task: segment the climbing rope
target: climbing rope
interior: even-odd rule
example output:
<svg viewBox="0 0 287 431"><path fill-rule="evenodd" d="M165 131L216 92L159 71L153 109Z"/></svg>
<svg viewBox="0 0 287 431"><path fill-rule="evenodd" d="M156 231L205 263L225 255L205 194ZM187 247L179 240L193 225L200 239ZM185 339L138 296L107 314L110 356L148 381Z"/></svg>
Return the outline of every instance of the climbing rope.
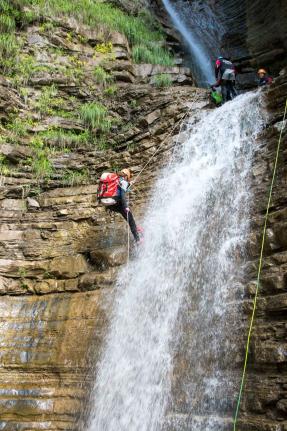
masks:
<svg viewBox="0 0 287 431"><path fill-rule="evenodd" d="M132 187L136 182L143 172L151 162L168 138L172 135L174 130L179 126L180 131L184 121L192 109L199 97L199 93L196 91L194 100L193 101L191 106L188 110L188 111L184 113L179 122L175 123L174 127L172 128L170 132L161 143L148 160L140 171L136 176L129 188L129 192L130 191ZM129 264L130 252L130 243L129 222L129 213L127 213L127 230L128 228L127 235L127 264Z"/></svg>
<svg viewBox="0 0 287 431"><path fill-rule="evenodd" d="M187 110L189 111L185 112L178 122L176 122L170 132L161 143L148 160L132 182L131 186L130 184L130 189L131 189L143 172L151 162L167 140L173 133L175 129L179 126L181 128L186 118L191 111L194 105L198 99L200 93L196 91L194 100L193 101L191 107Z"/></svg>
<svg viewBox="0 0 287 431"><path fill-rule="evenodd" d="M263 257L268 219L271 202L272 195L277 169L279 155L285 121L286 117L287 109L287 98L286 100L285 107L281 129L278 142L275 160L272 179L269 192L269 196L265 215L265 219L262 237L261 249L260 253L255 295L253 303L253 307L249 329L248 334L245 351L245 357L241 382L236 408L233 424L233 431L236 431L238 418L242 395L244 387L246 376L246 372L249 354L250 342L254 324L254 320L256 311L258 296L262 266L263 262Z"/></svg>
<svg viewBox="0 0 287 431"><path fill-rule="evenodd" d="M130 251L130 235L129 231L130 233L129 222L129 212L127 212L127 265L129 265Z"/></svg>

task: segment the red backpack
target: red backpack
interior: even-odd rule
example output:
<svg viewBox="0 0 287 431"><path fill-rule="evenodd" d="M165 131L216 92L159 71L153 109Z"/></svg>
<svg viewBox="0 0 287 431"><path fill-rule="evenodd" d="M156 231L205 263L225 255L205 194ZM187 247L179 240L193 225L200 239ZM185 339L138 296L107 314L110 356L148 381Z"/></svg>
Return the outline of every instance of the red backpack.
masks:
<svg viewBox="0 0 287 431"><path fill-rule="evenodd" d="M113 205L117 202L115 198L116 198L118 189L119 181L119 177L117 174L113 173L103 173L100 178L100 182L98 190L97 196L101 203L106 206Z"/></svg>

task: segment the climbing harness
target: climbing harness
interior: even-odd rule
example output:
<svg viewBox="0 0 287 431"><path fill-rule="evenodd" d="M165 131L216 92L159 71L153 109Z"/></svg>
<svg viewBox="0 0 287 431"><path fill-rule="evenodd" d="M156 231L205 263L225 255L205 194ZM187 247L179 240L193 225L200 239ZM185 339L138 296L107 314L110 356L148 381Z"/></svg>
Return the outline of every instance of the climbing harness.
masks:
<svg viewBox="0 0 287 431"><path fill-rule="evenodd" d="M250 343L253 329L259 291L260 279L263 261L263 254L265 243L267 225L272 195L277 169L278 162L283 132L286 117L287 109L287 98L286 100L285 107L281 129L278 142L275 160L272 179L269 192L269 196L265 216L264 226L263 230L261 247L257 277L256 284L256 288L255 295L253 303L253 307L247 340L245 350L245 357L241 382L233 423L233 431L237 431L237 426L239 411L241 403L241 400L245 382L247 366L249 354Z"/></svg>
<svg viewBox="0 0 287 431"><path fill-rule="evenodd" d="M195 95L195 99L193 101L191 106L188 110L188 111L184 113L180 120L174 125L170 132L161 143L151 156L132 182L129 189L131 189L134 184L135 184L142 173L147 167L151 162L158 152L159 152L163 145L172 134L175 129L179 126L181 128L184 121L192 109L199 97L199 93L196 91Z"/></svg>

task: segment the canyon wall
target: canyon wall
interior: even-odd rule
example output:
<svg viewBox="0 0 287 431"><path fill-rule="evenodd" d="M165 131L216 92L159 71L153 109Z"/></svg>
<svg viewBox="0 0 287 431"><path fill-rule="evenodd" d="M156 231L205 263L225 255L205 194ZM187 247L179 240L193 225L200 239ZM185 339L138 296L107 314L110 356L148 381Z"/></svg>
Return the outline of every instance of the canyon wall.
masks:
<svg viewBox="0 0 287 431"><path fill-rule="evenodd" d="M113 46L113 57L104 64L118 89L107 91L92 72L109 53L95 51L95 46L105 44L101 34L73 21L59 20L52 27L34 22L18 34L24 41L24 53L34 66L25 83L17 86L3 73L0 83L1 140L0 145L0 273L1 335L0 428L4 430L78 430L93 375L91 366L97 361L109 313L109 299L118 269L127 259L127 232L125 224L118 215L111 215L98 205L96 197L97 179L101 172L130 166L136 175L155 152L159 150L137 182L131 195L131 206L138 221L143 215L156 174L171 152L181 119L188 112L196 117L198 110L208 105L207 91L194 88L191 72L187 68L133 64L129 44L124 36L114 32L108 37ZM285 126L267 239L260 297L248 371L247 384L240 416L241 429L248 431L287 431L286 334L287 247L286 232L286 130ZM271 115L266 130L258 139L258 147L252 173L254 197L252 232L248 246L245 307L247 324L250 314L264 214L287 90L287 76L283 72L263 98ZM236 58L243 68L257 67L265 55L276 74L282 62L282 52L272 52L270 39L255 38L255 23L248 34L246 27L246 13L239 13L239 3L234 3L234 10L227 13L228 7L219 2L214 2L218 8L236 24L229 26L245 36ZM78 114L81 105L96 99L102 101L116 120L106 140L114 144L107 147L95 137L94 143L77 138L85 133L86 126ZM38 177L33 169L34 161L45 159L40 151L48 151L53 171L47 178ZM155 86L155 77L161 73L171 75L172 85L162 88ZM54 106L43 106L41 95L47 87L54 90ZM234 56L239 50L230 34L222 39L233 48ZM233 372L240 373L243 355L244 337L242 337L242 354ZM282 34L286 31L283 8L279 18ZM44 144L34 141L38 134L49 132L41 138ZM268 35L275 40L272 21ZM16 112L21 121L9 118ZM248 20L256 22L250 12ZM65 134L54 134L60 128Z"/></svg>

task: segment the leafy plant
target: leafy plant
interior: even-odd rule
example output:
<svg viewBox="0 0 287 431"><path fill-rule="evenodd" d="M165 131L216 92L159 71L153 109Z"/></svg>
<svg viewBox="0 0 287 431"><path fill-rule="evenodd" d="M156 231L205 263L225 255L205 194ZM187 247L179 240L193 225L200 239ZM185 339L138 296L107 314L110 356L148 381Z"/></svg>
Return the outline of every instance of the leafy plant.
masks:
<svg viewBox="0 0 287 431"><path fill-rule="evenodd" d="M154 85L159 88L162 88L171 86L173 81L172 80L171 76L168 74L159 74L154 77Z"/></svg>
<svg viewBox="0 0 287 431"><path fill-rule="evenodd" d="M112 125L111 121L108 117L108 112L106 107L98 103L93 102L87 103L81 106L80 111L80 117L88 127L94 129L96 128L103 132L109 131Z"/></svg>

